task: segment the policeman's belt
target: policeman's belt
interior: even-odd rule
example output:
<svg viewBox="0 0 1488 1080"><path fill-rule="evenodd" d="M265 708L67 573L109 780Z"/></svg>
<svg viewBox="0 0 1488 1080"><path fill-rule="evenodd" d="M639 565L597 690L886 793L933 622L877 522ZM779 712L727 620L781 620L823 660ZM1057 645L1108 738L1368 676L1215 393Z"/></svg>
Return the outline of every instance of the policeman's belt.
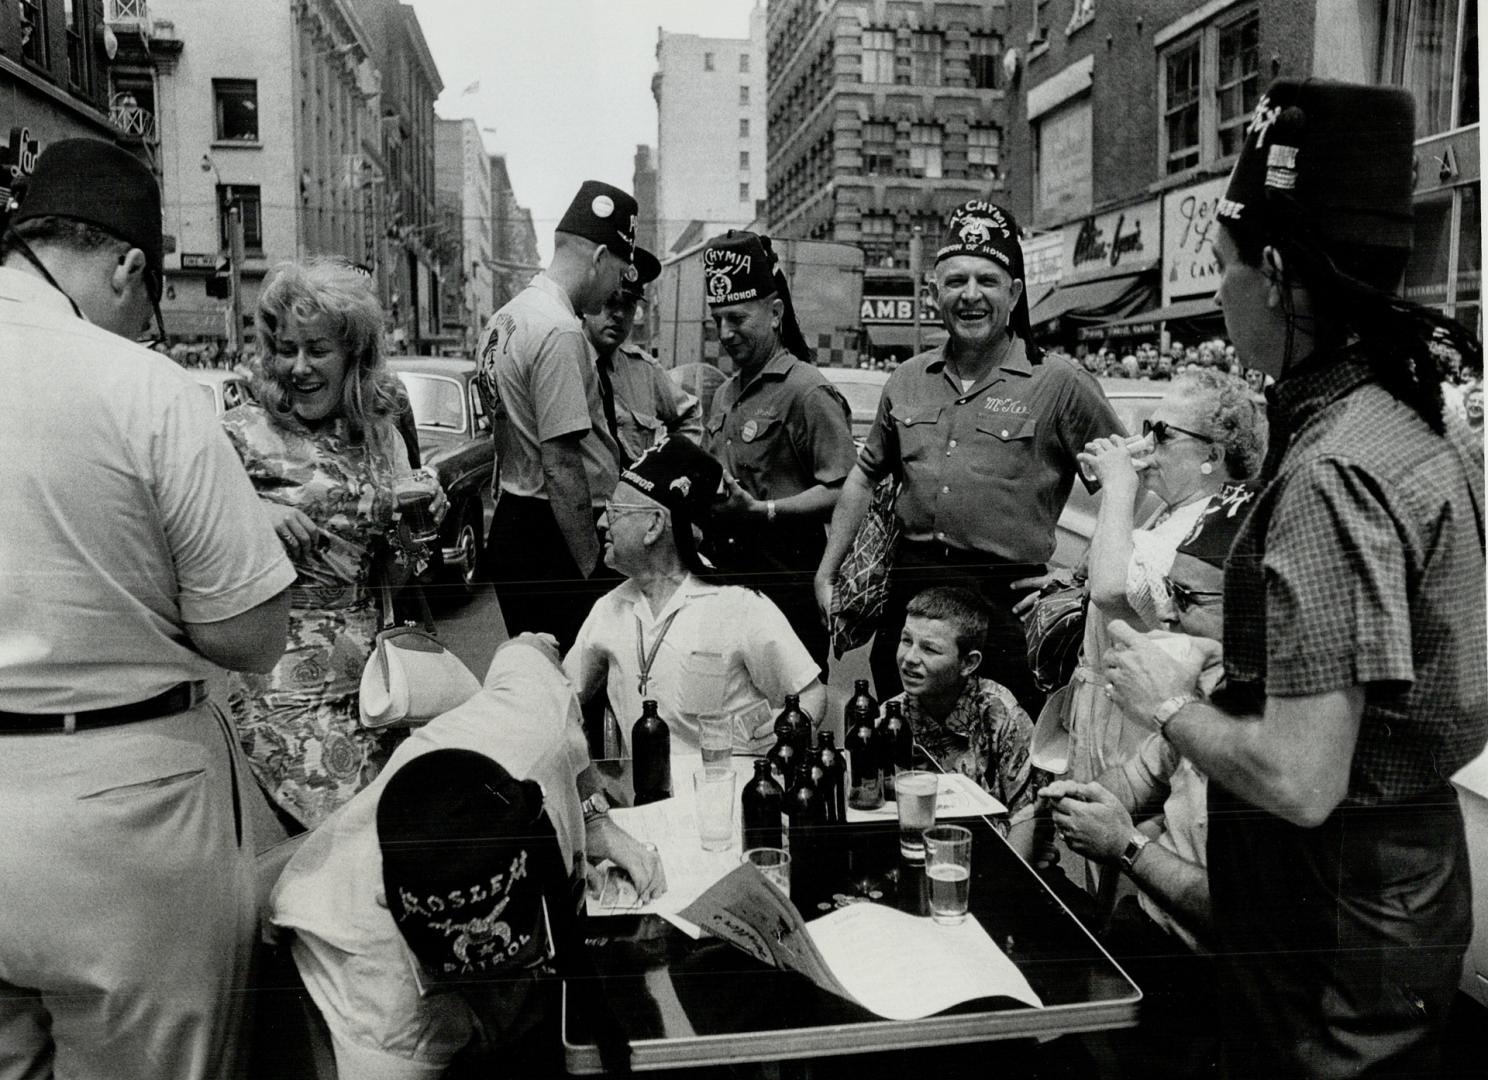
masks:
<svg viewBox="0 0 1488 1080"><path fill-rule="evenodd" d="M61 714L34 714L0 711L0 735L16 734L70 733L74 731L110 727L169 716L192 709L207 699L205 682L195 681L181 683L153 697L126 705Z"/></svg>

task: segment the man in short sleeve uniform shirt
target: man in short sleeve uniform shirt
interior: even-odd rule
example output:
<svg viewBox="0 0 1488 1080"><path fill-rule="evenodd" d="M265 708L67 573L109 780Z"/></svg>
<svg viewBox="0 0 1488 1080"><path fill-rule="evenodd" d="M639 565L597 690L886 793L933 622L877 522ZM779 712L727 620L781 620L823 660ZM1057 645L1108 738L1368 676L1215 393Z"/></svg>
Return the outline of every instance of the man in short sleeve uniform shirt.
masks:
<svg viewBox="0 0 1488 1080"><path fill-rule="evenodd" d="M600 549L595 518L618 475L618 453L606 419L597 376L579 314L597 312L630 268L634 242L636 202L628 193L598 181L585 182L558 226L553 264L492 317L484 329L477 353L481 384L493 406L497 440L498 494L488 547L496 577L496 591L508 632L547 631L567 647L593 600L595 589L588 580L599 566Z"/></svg>
<svg viewBox="0 0 1488 1080"><path fill-rule="evenodd" d="M895 509L904 529L891 576L890 593L873 646L871 667L881 697L900 688L894 657L908 599L932 584L959 584L979 592L992 612L982 672L1010 689L1030 715L1036 716L1042 700L1027 668L1022 627L1012 611L1016 582L1043 574L1055 545L1055 525L1077 473L1076 455L1088 441L1123 430L1093 378L1062 358L1041 358L1030 334L1017 227L1010 214L991 203L975 199L955 210L936 260L936 287L949 338L940 348L913 357L892 373L883 391L877 416L832 524L832 537L817 579L818 596L824 598L867 508L873 487L892 474L902 483Z"/></svg>
<svg viewBox="0 0 1488 1080"><path fill-rule="evenodd" d="M718 389L711 406L706 449L724 464L726 497L714 514L720 537L713 550L719 569L758 589L775 602L822 669L827 670L827 636L813 599L811 580L824 548L826 525L853 460L849 407L839 391L817 370L796 319L787 283L767 238L746 232L733 231L709 241L704 256L706 292L722 345L738 371Z"/></svg>
<svg viewBox="0 0 1488 1080"><path fill-rule="evenodd" d="M238 1075L237 1049L255 918L253 857L235 764L235 737L203 688L218 666L267 672L283 650L293 569L201 389L169 358L134 344L158 301L162 255L160 195L154 177L141 162L109 142L74 138L47 147L4 237L0 282L0 622L0 1028L0 1071L9 1076L218 1078Z"/></svg>

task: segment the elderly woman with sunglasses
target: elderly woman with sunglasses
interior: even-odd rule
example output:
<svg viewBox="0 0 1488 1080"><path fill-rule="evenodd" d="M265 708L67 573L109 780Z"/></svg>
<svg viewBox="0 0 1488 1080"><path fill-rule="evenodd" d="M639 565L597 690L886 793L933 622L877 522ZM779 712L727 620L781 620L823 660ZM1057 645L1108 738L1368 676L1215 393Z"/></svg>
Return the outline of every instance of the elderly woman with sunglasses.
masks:
<svg viewBox="0 0 1488 1080"><path fill-rule="evenodd" d="M1225 483L1246 478L1258 472L1266 448L1265 412L1242 379L1207 367L1180 373L1155 408L1139 439L1105 438L1092 441L1079 457L1083 467L1101 483L1103 491L1088 557L1090 604L1080 665L1070 690L1064 719L1070 733L1069 776L1086 782L1129 757L1149 731L1130 724L1106 694L1101 658L1109 644L1108 623L1118 618L1143 629L1160 629L1177 615L1167 576L1178 546L1194 527L1207 504ZM1160 504L1138 524L1136 511L1147 495L1155 496Z"/></svg>
<svg viewBox="0 0 1488 1080"><path fill-rule="evenodd" d="M363 728L358 709L359 680L380 623L373 587L402 575L424 552L395 529L396 489L419 488L432 492L436 516L447 501L432 474L412 472L408 451L398 431L396 381L383 359L383 311L367 278L338 259L281 264L265 288L257 309L261 355L253 378L258 401L227 412L224 425L298 574L291 593L290 643L277 667L266 676L235 676L230 687L229 706L252 771L278 813L279 824L290 834L314 827L374 779L404 732Z"/></svg>

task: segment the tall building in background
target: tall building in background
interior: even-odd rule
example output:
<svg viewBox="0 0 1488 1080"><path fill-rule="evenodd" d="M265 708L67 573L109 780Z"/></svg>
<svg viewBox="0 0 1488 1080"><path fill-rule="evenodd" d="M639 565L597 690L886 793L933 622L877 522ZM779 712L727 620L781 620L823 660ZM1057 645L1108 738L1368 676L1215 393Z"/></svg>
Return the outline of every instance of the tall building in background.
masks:
<svg viewBox="0 0 1488 1080"><path fill-rule="evenodd" d="M636 147L633 164L632 191L637 200L638 208L636 244L656 254L660 249L657 198L657 185L658 181L655 152L649 145L641 144Z"/></svg>
<svg viewBox="0 0 1488 1080"><path fill-rule="evenodd" d="M518 202L509 177L505 155L493 154L488 157L491 182L491 200L493 219L492 242L492 262L494 274L494 308L498 310L524 288L535 274L542 268L531 211Z"/></svg>
<svg viewBox="0 0 1488 1080"><path fill-rule="evenodd" d="M764 198L766 178L766 101L765 8L759 1L751 13L749 38L708 38L658 30L657 71L651 83L658 110L656 190L658 256L684 249L727 227L747 227L756 217L756 201Z"/></svg>
<svg viewBox="0 0 1488 1080"><path fill-rule="evenodd" d="M448 343L466 356L473 352L478 334L494 308L492 187L489 161L475 119L436 120L436 202L448 231L459 237L460 256L444 266L441 311L445 338L459 338Z"/></svg>
<svg viewBox="0 0 1488 1080"><path fill-rule="evenodd" d="M1074 352L1108 342L1119 347L1167 338L1189 343L1225 332L1213 295L1220 275L1213 253L1214 213L1257 103L1273 79L1314 76L1406 86L1417 99L1416 248L1404 282L1407 296L1442 308L1472 328L1480 325L1477 4L1472 0L1360 4L1355 0L1049 0L1011 4L1007 67L1016 81L1009 101L1008 156L1022 165L1010 171L1010 208L1034 234L1024 245L1034 330L1039 339Z"/></svg>
<svg viewBox="0 0 1488 1080"><path fill-rule="evenodd" d="M925 326L936 328L939 316L928 304L928 292L911 275L911 241L918 227L928 266L949 210L972 197L1004 199L1008 186L1003 154L1005 115L1003 55L1008 5L957 0L773 0L768 18L768 226L774 235L855 243L866 252L863 323L875 355L904 357L912 351L915 296L921 296Z"/></svg>

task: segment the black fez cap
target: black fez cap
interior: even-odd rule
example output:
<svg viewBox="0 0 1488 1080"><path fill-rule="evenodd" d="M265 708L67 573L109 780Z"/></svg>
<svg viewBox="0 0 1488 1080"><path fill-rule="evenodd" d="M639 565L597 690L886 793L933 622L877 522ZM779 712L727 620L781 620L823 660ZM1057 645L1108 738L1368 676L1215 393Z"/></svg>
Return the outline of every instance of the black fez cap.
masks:
<svg viewBox="0 0 1488 1080"><path fill-rule="evenodd" d="M742 230L730 230L725 234L708 239L704 253L705 289L709 305L719 306L740 303L778 295L779 287L775 274L776 259L766 237Z"/></svg>
<svg viewBox="0 0 1488 1080"><path fill-rule="evenodd" d="M1225 483L1219 492L1212 496L1187 536L1176 550L1217 567L1223 567L1240 529L1254 508L1254 503L1261 490L1261 485L1253 480Z"/></svg>
<svg viewBox="0 0 1488 1080"><path fill-rule="evenodd" d="M661 265L657 257L648 251L638 246L634 249L634 260L623 276L620 290L628 299L644 299L644 287L659 277Z"/></svg>
<svg viewBox="0 0 1488 1080"><path fill-rule="evenodd" d="M376 824L386 899L391 915L426 976L436 984L461 984L509 976L545 962L554 950L543 893L564 889L566 872L554 829L544 809L542 791L534 781L516 781L504 767L484 754L462 749L440 749L419 756L399 769L388 781L379 797Z"/></svg>
<svg viewBox="0 0 1488 1080"><path fill-rule="evenodd" d="M1275 225L1283 207L1290 207L1290 222L1302 222L1326 246L1331 243L1356 247L1408 251L1412 243L1412 191L1414 148L1414 105L1410 93L1399 88L1353 84L1324 80L1274 82L1257 105L1246 128L1245 139L1216 213L1221 220L1243 232L1249 227Z"/></svg>
<svg viewBox="0 0 1488 1080"><path fill-rule="evenodd" d="M704 526L711 514L713 503L722 482L723 468L720 462L683 436L671 436L650 448L621 472L620 479L672 511L674 539L683 564L695 572L701 572L701 565L692 531L692 525Z"/></svg>
<svg viewBox="0 0 1488 1080"><path fill-rule="evenodd" d="M557 226L557 231L583 237L604 246L628 263L632 260L635 244L638 205L634 197L621 189L597 180L589 180L584 182Z"/></svg>
<svg viewBox="0 0 1488 1080"><path fill-rule="evenodd" d="M158 275L163 271L162 211L159 185L147 166L139 159L114 144L91 138L72 138L52 143L40 154L17 209L11 217L11 225L49 216L78 220L97 227L137 248L145 255L147 266Z"/></svg>
<svg viewBox="0 0 1488 1080"><path fill-rule="evenodd" d="M974 198L962 204L954 210L948 221L941 245L936 254L936 263L957 255L972 255L988 259L999 265L1015 280L1025 280L1024 263L1017 222L1009 211L989 201ZM1010 327L1024 342L1030 362L1039 362L1040 354L1032 339L1026 285L1009 318Z"/></svg>

